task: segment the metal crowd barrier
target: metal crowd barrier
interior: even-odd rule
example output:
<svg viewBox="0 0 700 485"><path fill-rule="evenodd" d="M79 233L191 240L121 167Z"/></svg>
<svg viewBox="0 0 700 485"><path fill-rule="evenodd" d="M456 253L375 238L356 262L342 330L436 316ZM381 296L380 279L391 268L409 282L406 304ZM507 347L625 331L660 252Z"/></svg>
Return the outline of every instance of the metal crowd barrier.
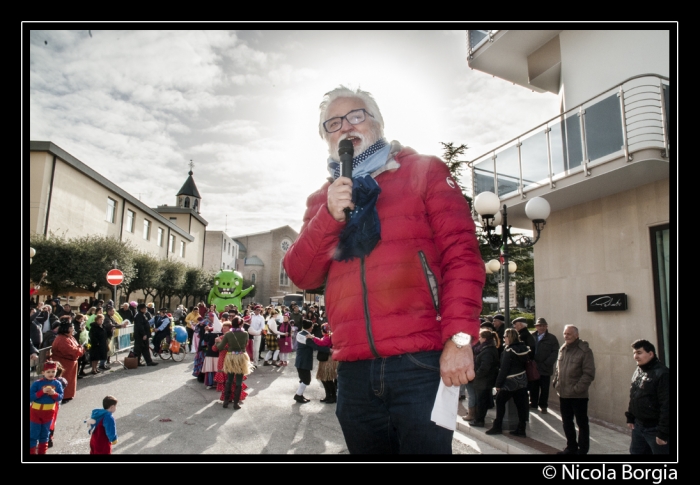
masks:
<svg viewBox="0 0 700 485"><path fill-rule="evenodd" d="M110 348L109 355L115 358L115 362L125 367L124 363L119 359L118 354L120 352L128 351L133 349L133 337L134 325L130 324L122 328L115 328L110 344Z"/></svg>

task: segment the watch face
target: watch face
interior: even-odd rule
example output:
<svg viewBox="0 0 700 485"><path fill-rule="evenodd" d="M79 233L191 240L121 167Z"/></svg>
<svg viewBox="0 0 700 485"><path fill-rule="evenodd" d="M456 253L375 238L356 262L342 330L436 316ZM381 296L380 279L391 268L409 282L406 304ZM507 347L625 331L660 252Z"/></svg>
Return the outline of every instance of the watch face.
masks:
<svg viewBox="0 0 700 485"><path fill-rule="evenodd" d="M459 346L463 346L467 345L469 341L468 337L464 335L457 334L452 337L452 340Z"/></svg>

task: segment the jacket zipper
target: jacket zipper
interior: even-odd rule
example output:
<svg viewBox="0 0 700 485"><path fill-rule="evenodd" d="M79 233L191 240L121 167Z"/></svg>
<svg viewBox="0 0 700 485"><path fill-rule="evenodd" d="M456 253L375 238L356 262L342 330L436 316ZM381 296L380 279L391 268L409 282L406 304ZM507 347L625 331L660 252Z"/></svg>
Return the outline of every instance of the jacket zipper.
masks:
<svg viewBox="0 0 700 485"><path fill-rule="evenodd" d="M376 358L381 358L380 354L378 353L374 344L374 341L371 329L371 323L369 310L368 305L367 287L366 283L365 274L365 258L363 255L360 259L361 279L363 293L364 313L366 325L366 331L369 345L372 352Z"/></svg>
<svg viewBox="0 0 700 485"><path fill-rule="evenodd" d="M433 302L434 307L438 315L437 320L440 321L439 308L439 303L438 288L437 281L434 274L427 263L427 259L423 251L419 249L418 253L431 297Z"/></svg>

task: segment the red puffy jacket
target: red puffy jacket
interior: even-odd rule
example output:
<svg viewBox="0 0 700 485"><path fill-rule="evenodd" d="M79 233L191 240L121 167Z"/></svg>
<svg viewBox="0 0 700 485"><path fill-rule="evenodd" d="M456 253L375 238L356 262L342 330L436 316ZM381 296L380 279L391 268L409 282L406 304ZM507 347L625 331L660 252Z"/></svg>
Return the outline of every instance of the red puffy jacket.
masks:
<svg viewBox="0 0 700 485"><path fill-rule="evenodd" d="M345 223L336 221L327 210L328 182L308 199L301 234L285 255L284 266L291 280L299 287L307 289L317 288L325 282L326 310L333 334L334 361L355 361L432 350L442 350L446 340L456 333L465 332L476 338L478 334L485 270L480 254L469 207L459 187L452 179L445 163L438 158L419 155L411 148L403 148L394 158L399 166L376 175L381 191L376 205L381 223L381 240L369 255L349 262L339 262L332 259Z"/></svg>

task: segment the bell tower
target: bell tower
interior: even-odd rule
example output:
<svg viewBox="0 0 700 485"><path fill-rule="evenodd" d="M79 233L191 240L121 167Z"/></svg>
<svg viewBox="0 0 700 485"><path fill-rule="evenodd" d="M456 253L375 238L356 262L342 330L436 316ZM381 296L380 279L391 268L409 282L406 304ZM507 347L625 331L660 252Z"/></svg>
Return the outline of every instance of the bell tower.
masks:
<svg viewBox="0 0 700 485"><path fill-rule="evenodd" d="M176 206L180 208L194 210L198 215L201 211L201 196L197 188L193 178L193 171L194 163L190 159L190 169L187 180L179 191L176 196Z"/></svg>

